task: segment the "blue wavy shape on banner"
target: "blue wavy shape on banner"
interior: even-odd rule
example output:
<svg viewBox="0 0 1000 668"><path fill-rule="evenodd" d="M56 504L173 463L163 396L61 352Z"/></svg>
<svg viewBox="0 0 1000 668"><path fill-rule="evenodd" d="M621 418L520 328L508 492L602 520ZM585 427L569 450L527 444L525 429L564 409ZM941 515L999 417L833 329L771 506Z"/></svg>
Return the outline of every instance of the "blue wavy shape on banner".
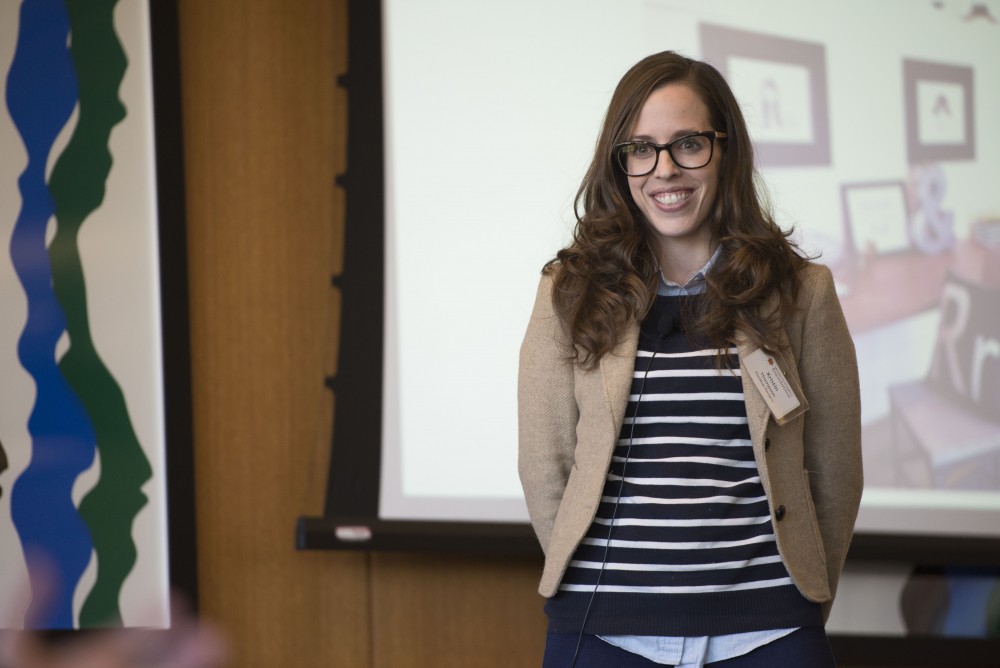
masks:
<svg viewBox="0 0 1000 668"><path fill-rule="evenodd" d="M53 213L53 202L45 181L46 163L56 137L67 122L77 101L76 76L68 47L69 21L64 3L59 0L25 0L21 6L17 42L7 82L7 106L26 149L29 162L18 181L23 204L12 232L10 248L12 262L27 299L27 319L18 344L19 361L36 383L36 399L27 423L31 439L31 462L14 483L11 493L11 516L21 542L34 595L24 624L30 628L73 628L73 593L92 554L92 540L72 501L71 492L77 477L93 463L96 445L94 431L85 410L56 365L56 344L65 330L65 317L53 291L51 269L45 243L46 228Z"/></svg>

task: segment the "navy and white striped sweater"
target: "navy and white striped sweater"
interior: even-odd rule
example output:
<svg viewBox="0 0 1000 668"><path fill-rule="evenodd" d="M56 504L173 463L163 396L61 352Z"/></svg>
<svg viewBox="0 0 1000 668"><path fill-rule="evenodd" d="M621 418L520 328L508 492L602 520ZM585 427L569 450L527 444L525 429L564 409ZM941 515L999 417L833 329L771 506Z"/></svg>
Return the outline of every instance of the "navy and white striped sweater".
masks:
<svg viewBox="0 0 1000 668"><path fill-rule="evenodd" d="M578 633L599 576L601 581L586 622L586 633L609 635L701 636L822 625L820 606L805 599L794 585L778 553L768 505L753 455L736 350L731 348L732 369L716 369L716 351L677 331L661 340L656 324L664 313L670 318L679 310L679 297L658 297L652 311L643 324L628 407L595 520L574 554L557 594L545 605L552 632ZM608 530L614 516L614 526L609 547Z"/></svg>

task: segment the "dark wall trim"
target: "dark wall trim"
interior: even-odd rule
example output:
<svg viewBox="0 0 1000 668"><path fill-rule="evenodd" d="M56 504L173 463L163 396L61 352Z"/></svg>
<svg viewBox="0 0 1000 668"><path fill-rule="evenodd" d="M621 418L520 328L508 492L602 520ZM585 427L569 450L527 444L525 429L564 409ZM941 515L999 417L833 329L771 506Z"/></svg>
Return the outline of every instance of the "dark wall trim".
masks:
<svg viewBox="0 0 1000 668"><path fill-rule="evenodd" d="M325 379L334 399L334 419L325 511L326 516L345 515L377 517L381 455L384 272L384 182L382 77L381 2L349 2L349 71L338 82L348 91L348 116L347 171L336 180L346 193L343 272L332 279L332 285L341 292L340 345L336 375Z"/></svg>
<svg viewBox="0 0 1000 668"><path fill-rule="evenodd" d="M182 592L192 606L197 606L197 557L190 358L190 341L187 256L178 11L177 0L149 0L151 32L160 265L160 294L161 300L167 485L170 583L175 590Z"/></svg>

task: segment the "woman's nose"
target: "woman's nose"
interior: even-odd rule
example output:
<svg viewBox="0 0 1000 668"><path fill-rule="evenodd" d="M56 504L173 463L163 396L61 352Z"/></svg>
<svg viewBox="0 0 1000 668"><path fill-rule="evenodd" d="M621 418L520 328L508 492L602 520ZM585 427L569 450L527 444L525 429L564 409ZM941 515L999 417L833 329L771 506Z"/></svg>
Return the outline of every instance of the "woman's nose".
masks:
<svg viewBox="0 0 1000 668"><path fill-rule="evenodd" d="M652 175L662 178L667 178L680 173L680 169L673 160L667 149L662 149L659 153L656 166Z"/></svg>

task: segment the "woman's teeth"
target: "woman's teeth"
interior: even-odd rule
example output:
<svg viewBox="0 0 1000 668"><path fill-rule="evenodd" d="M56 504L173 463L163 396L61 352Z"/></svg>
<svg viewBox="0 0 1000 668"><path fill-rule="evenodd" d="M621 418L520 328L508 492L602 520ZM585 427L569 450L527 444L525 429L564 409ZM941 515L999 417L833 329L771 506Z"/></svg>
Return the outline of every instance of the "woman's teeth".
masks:
<svg viewBox="0 0 1000 668"><path fill-rule="evenodd" d="M685 191L683 192L677 192L663 193L655 195L654 198L658 203L670 205L676 204L685 200L691 195L691 191Z"/></svg>

